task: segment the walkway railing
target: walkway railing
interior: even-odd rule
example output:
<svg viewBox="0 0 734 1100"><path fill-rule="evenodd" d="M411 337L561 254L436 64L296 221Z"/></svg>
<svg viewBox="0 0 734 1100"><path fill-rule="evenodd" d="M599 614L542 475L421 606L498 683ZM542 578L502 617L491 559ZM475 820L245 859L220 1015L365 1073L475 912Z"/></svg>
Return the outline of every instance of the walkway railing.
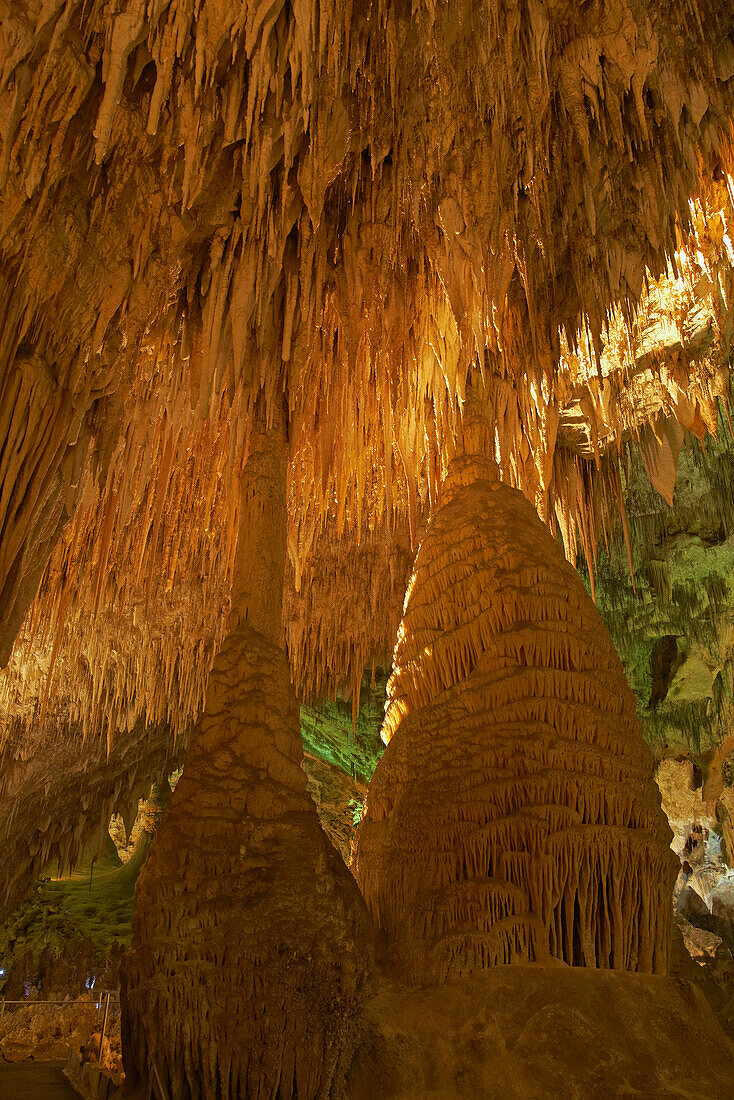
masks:
<svg viewBox="0 0 734 1100"><path fill-rule="evenodd" d="M95 1008L97 1020L103 1009L98 1059L101 1064L103 1042L110 1013L120 1014L119 991L101 991L94 1000L82 999L52 1000L31 999L19 1000L0 999L0 1023L1 1025L7 1004L29 1008L47 1005L54 1005L64 1007L74 1005L82 1005ZM148 1091L146 1100L152 1100L155 1091L159 1100L169 1100L167 1091L162 1081L158 1067L153 1056L149 1055Z"/></svg>

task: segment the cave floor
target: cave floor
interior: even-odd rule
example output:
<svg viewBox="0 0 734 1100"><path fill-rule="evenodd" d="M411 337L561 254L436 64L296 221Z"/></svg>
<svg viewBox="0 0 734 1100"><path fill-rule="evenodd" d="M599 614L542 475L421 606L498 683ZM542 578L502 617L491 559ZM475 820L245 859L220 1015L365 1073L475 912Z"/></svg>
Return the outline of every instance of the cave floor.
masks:
<svg viewBox="0 0 734 1100"><path fill-rule="evenodd" d="M78 1100L79 1095L63 1074L61 1065L29 1062L19 1063L8 1063L0 1062L0 1100L66 1100Z"/></svg>
<svg viewBox="0 0 734 1100"><path fill-rule="evenodd" d="M555 965L519 964L494 967L435 987L407 988L383 978L365 1012L363 1039L352 1066L346 1092L350 1100L550 1100L617 1100L621 1097L662 1100L734 1100L734 1047L721 1029L700 990L684 980L627 972Z"/></svg>

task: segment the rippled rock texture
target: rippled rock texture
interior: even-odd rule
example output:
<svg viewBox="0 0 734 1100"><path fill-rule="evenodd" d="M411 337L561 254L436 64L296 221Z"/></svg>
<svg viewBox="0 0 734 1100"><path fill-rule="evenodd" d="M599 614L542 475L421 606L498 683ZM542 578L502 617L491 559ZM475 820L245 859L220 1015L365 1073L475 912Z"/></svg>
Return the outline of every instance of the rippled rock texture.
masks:
<svg viewBox="0 0 734 1100"><path fill-rule="evenodd" d="M323 834L302 767L299 712L282 643L282 598L285 555L285 451L282 413L269 428L261 421L252 441L242 481L242 519L230 632L215 660L210 679L206 708L193 733L186 763L137 884L132 946L123 971L125 1059L132 1084L156 1073L175 1098L328 1096L344 1076L356 1039L355 1026L370 955L369 924L361 897L342 860Z"/></svg>
<svg viewBox="0 0 734 1100"><path fill-rule="evenodd" d="M648 751L636 720L635 704L613 644L579 578L524 497L497 480L489 461L459 458L450 473L442 504L418 553L394 657L383 735L391 739L373 777L357 839L355 872L375 921L387 934L395 965L409 981L432 983L494 965L555 957L575 965L666 973L669 959L672 888L677 869Z"/></svg>

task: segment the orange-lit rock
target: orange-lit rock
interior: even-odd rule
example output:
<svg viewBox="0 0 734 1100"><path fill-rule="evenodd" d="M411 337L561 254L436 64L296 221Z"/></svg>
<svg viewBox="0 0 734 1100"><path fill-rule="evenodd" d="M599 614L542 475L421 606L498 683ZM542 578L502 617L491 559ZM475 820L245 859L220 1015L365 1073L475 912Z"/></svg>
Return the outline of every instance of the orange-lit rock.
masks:
<svg viewBox="0 0 734 1100"><path fill-rule="evenodd" d="M732 1095L731 1070L734 1048L700 991L680 982L651 975L593 971L557 966L503 966L432 989L410 989L384 982L365 1015L363 1048L357 1054L349 1079L348 1100L371 1100L376 1096L399 1100L433 1096L455 1100L501 1097L505 1100L555 1100L560 1096L610 1099L622 1096L728 1098Z"/></svg>
<svg viewBox="0 0 734 1100"><path fill-rule="evenodd" d="M508 517L508 548L449 590L432 574L424 584L438 620L424 631L415 587L385 730L424 723L436 746L419 738L395 772L416 808L398 844L439 804L449 810L467 796L451 734L454 712L463 716L462 751L481 761L471 806L494 806L495 819L460 823L487 833L465 852L501 852L495 883L468 881L426 927L426 936L469 911L506 922L466 949L488 960L549 950L572 960L665 969L667 929L659 901L667 887L666 844L618 663L550 538L559 533L570 562L583 551L592 577L597 545L619 512L628 535L618 457L622 442L639 440L653 485L670 498L683 431L702 439L727 409L732 311L734 9L722 0L373 0L3 0L0 40L0 797L4 898L21 894L50 857L72 862L85 836L191 744L188 763L140 884L135 946L126 972L130 1071L147 1075L150 1053L173 1094L320 1094L336 1088L350 1046L368 935L359 897L320 832L300 768L296 700L349 689L356 710L363 671L386 659L415 548L426 556L454 511L513 498L522 538ZM481 384L487 441L506 488L444 487L464 446L465 394ZM449 819L424 865L389 870L399 891L443 886L457 824ZM508 596L508 634L483 606L475 623L453 624L454 596L471 612L486 568ZM511 732L483 775L486 712ZM246 1043L224 1012L226 982L237 986ZM379 903L360 861L359 874L380 916L397 912L392 895ZM375 813L390 809L379 775L371 799Z"/></svg>
<svg viewBox="0 0 734 1100"><path fill-rule="evenodd" d="M635 701L610 638L581 581L523 496L499 482L493 463L478 456L460 456L451 467L439 509L418 552L394 656L383 733L388 745L372 780L357 837L354 870L377 925L387 933L392 961L408 981L428 984L498 964L556 958L575 965L666 973L670 957L671 894L678 868L653 775L652 760L636 720Z"/></svg>
<svg viewBox="0 0 734 1100"><path fill-rule="evenodd" d="M299 713L282 644L282 595L285 558L285 458L283 413L275 407L269 428L262 422L253 430L241 488L241 524L228 634L213 664L205 710L193 733L186 763L137 885L133 945L123 964L125 1066L133 1084L157 1072L171 1096L321 1097L340 1086L356 1040L355 1028L371 954L371 935L365 907L342 860L323 833L302 772Z"/></svg>
<svg viewBox="0 0 734 1100"><path fill-rule="evenodd" d="M671 12L664 0L577 5L561 0L507 6L490 0L376 6L201 3L124 4L19 0L8 7L0 49L0 661L12 663L0 701L64 713L69 707L99 734L167 720L181 734L199 713L225 612L237 494L230 432L241 445L258 389L289 394L289 547L296 592L309 574L338 602L346 567L334 544L369 546L358 579L382 646L395 622L368 594L395 588L394 529L416 545L422 514L435 506L453 452L468 375L482 369L502 478L527 494L543 518L560 524L570 558L580 546L591 559L607 510L616 514L619 492L613 445L662 413L698 435L713 427L726 384L731 278L730 121L734 99L731 11L714 0L696 0ZM350 683L382 652L356 627L352 645L335 635L332 615L301 600L315 625L296 613L288 639L295 681L310 695ZM79 619L96 658L88 675L75 676ZM96 621L110 603L125 629L122 651ZM25 689L24 672L35 643L50 673ZM667 453L650 459L653 475L667 493L675 464ZM176 657L156 654L157 629L176 623ZM48 564L46 579L16 653L10 650ZM189 620L177 594L202 596L207 609Z"/></svg>

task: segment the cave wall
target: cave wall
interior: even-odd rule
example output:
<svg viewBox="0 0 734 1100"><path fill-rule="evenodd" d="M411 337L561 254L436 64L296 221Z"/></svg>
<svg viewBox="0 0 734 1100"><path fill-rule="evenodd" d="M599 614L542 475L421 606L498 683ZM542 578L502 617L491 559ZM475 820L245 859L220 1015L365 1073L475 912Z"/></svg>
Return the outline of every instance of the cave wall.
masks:
<svg viewBox="0 0 734 1100"><path fill-rule="evenodd" d="M625 453L625 502L630 530L631 562L618 527L612 534L608 546L600 545L595 583L597 603L617 647L638 702L638 713L650 745L656 753L691 752L699 764L730 734L732 718L732 644L733 634L731 579L734 562L732 482L734 475L734 446L724 411L720 412L716 438L709 435L703 443L688 435L683 445L668 504L652 486L640 458L631 447Z"/></svg>

